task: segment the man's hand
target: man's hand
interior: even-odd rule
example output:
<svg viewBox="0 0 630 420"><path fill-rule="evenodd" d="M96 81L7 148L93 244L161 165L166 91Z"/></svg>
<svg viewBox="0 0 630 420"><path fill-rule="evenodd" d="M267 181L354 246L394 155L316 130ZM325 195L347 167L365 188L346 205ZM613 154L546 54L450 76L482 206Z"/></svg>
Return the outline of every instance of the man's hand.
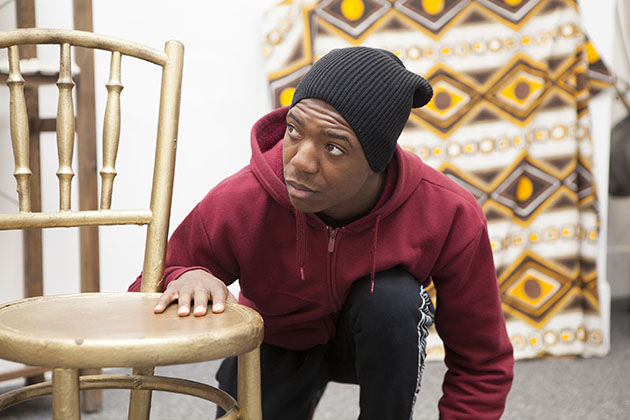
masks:
<svg viewBox="0 0 630 420"><path fill-rule="evenodd" d="M154 313L162 313L171 302L178 299L178 315L182 317L190 315L190 306L193 300L195 307L193 312L195 316L204 316L207 312L208 301L212 299L212 313L218 313L223 312L225 308L225 301L233 302L237 302L236 298L229 291L226 286L222 281L203 270L192 270L185 273L175 280L169 283L167 287L154 309Z"/></svg>

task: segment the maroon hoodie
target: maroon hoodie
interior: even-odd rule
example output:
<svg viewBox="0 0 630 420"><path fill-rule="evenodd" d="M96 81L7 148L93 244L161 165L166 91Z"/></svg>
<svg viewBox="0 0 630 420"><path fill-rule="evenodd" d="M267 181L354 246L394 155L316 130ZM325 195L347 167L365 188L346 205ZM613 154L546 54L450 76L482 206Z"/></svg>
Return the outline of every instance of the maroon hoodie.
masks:
<svg viewBox="0 0 630 420"><path fill-rule="evenodd" d="M274 111L259 120L252 129L252 156L250 164L212 189L173 233L168 245L164 286L190 269L204 269L229 284L238 279L241 287L240 302L257 310L265 320L265 342L289 349L302 350L328 342L334 335L337 316L355 279L400 265L426 286L433 282L437 291L436 328L445 345L447 371L439 407L442 419L493 419L500 418L512 380L513 356L505 326L484 214L473 196L442 174L422 163L417 156L398 147L387 171L387 182L380 200L369 214L341 228L331 229L314 214L306 214L292 208L283 178L282 145L287 107ZM139 291L139 278L128 290ZM378 293L378 280L373 286L373 293Z"/></svg>

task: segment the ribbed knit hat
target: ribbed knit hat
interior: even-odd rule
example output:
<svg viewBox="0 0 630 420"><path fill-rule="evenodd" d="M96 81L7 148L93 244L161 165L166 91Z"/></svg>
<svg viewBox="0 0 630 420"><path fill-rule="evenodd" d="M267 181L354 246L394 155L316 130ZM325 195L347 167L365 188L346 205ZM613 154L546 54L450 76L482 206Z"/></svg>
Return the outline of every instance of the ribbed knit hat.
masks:
<svg viewBox="0 0 630 420"><path fill-rule="evenodd" d="M366 47L352 47L333 50L314 63L298 84L292 100L291 107L306 98L320 99L335 108L351 126L361 145L371 169L380 173L386 168L394 154L397 141L408 119L412 108L422 107L430 101L433 91L430 85L422 76L407 70L401 60L394 54L388 51Z"/></svg>

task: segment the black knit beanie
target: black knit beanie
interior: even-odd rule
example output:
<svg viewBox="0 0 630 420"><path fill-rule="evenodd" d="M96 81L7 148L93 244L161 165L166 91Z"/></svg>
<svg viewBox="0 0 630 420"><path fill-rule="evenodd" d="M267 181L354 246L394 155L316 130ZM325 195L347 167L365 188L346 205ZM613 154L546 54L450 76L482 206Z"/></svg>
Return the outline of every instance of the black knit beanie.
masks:
<svg viewBox="0 0 630 420"><path fill-rule="evenodd" d="M292 100L291 107L306 98L320 99L335 108L351 126L361 145L371 169L380 173L386 168L394 154L397 141L407 121L412 108L422 107L430 101L433 91L430 85L422 76L407 70L401 60L394 54L388 51L366 47L352 47L333 50L314 63L298 84Z"/></svg>

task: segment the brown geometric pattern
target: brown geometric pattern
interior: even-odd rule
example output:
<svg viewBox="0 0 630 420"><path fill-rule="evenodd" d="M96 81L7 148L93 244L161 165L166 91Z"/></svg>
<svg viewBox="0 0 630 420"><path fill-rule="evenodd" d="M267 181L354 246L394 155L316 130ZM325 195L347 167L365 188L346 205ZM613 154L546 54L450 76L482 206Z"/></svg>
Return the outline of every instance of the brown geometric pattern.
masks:
<svg viewBox="0 0 630 420"><path fill-rule="evenodd" d="M439 35L455 17L459 16L460 12L466 8L470 2L453 0L437 1L405 0L407 1L400 1L395 3L396 10L417 23L426 30L433 36Z"/></svg>
<svg viewBox="0 0 630 420"><path fill-rule="evenodd" d="M391 3L386 0L325 0L320 3L316 10L317 15L327 22L353 37L358 38L377 20L385 14L391 7Z"/></svg>
<svg viewBox="0 0 630 420"><path fill-rule="evenodd" d="M420 124L424 123L426 127L442 138L447 138L461 125L471 120L504 118L521 126L528 126L532 118L542 105L548 108L568 105L564 98L571 98L571 101L577 100L579 104L588 99L590 94L587 88L588 80L586 71L580 73L576 72L578 60L575 56L564 60L571 61L574 65L567 68L555 78L549 71L547 63L538 62L523 54L517 53L510 62L501 67L491 76L478 73L466 75L456 71L439 62L425 76L434 87L434 97L428 105L418 110L413 110L412 118Z"/></svg>
<svg viewBox="0 0 630 420"><path fill-rule="evenodd" d="M496 14L497 18L503 19L513 25L517 26L530 16L537 6L539 6L545 1L539 0L524 1L514 0L478 0L479 4L485 7L489 11Z"/></svg>
<svg viewBox="0 0 630 420"><path fill-rule="evenodd" d="M479 103L480 96L471 86L466 84L462 78L457 79L457 74L449 69L445 66L438 64L426 77L434 89L434 95L430 102L424 107L412 110L412 118L418 122L428 124L428 127L433 129L440 133L448 133L454 130L465 121L463 117L469 113L474 105Z"/></svg>
<svg viewBox="0 0 630 420"><path fill-rule="evenodd" d="M611 75L583 30L576 0L293 0L277 5L264 23L266 70L275 107L290 103L293 90L310 65L333 48L364 44L394 52L410 70L423 75L434 87L434 97L424 108L414 109L398 143L475 195L486 216L506 321L517 359L545 355L603 355L608 351L600 283L596 261L599 236L598 208L592 166L593 147L587 106L592 95L610 85ZM441 357L445 352L437 335L430 334L427 350L429 357ZM434 287L428 289L435 300Z"/></svg>
<svg viewBox="0 0 630 420"><path fill-rule="evenodd" d="M504 72L494 86L490 88L486 94L486 98L500 109L508 114L507 117L524 121L531 116L541 102L544 94L548 91L551 83L546 70L543 66L536 63L524 56L518 56L517 60L509 67L506 67Z"/></svg>
<svg viewBox="0 0 630 420"><path fill-rule="evenodd" d="M506 269L498 279L500 287L504 310L509 313L525 319L537 329L546 324L546 321L562 308L561 303L567 300L576 292L573 279L554 267L549 260L541 257L530 251L524 251L511 266Z"/></svg>
<svg viewBox="0 0 630 420"><path fill-rule="evenodd" d="M497 187L491 194L493 200L501 204L507 209L511 209L514 216L523 221L527 221L539 210L544 203L550 202L549 198L557 191L560 185L560 181L533 165L525 159L521 159L513 168L510 168L509 174Z"/></svg>

